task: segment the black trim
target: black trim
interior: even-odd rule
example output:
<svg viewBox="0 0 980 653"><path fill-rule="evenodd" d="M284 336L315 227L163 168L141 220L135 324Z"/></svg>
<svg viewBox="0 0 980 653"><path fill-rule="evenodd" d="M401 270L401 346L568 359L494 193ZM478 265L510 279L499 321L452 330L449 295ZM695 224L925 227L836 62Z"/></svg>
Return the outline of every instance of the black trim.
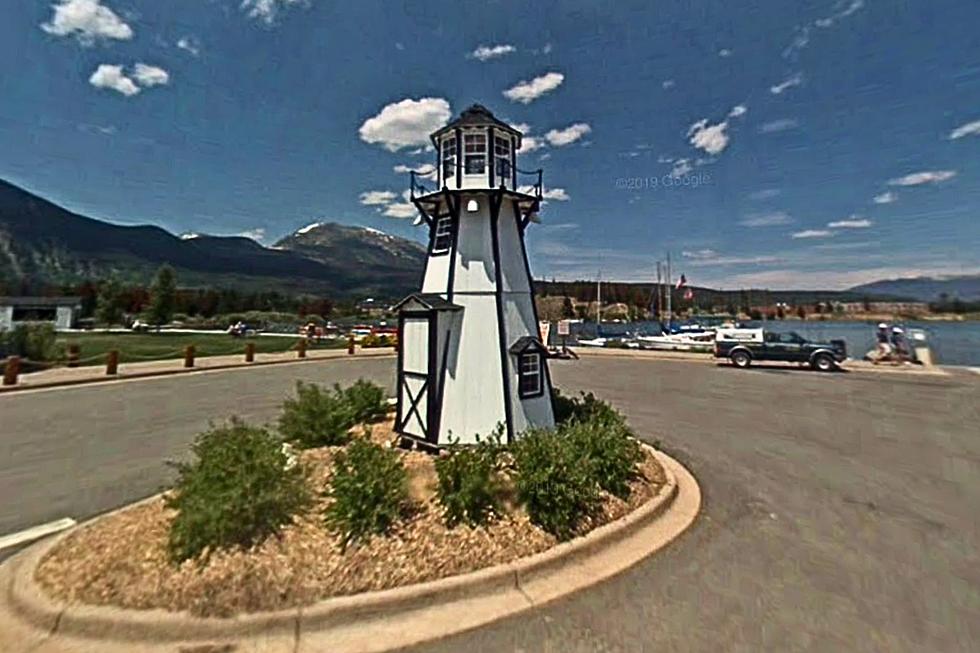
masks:
<svg viewBox="0 0 980 653"><path fill-rule="evenodd" d="M456 188L460 190L462 179L462 132L461 128L457 127L455 128L456 142Z"/></svg>
<svg viewBox="0 0 980 653"><path fill-rule="evenodd" d="M437 422L437 416L441 411L441 406L436 406L436 391L435 382L438 365L437 357L438 345L438 316L435 311L431 311L428 318L428 350L427 388L427 404L426 427L424 431L426 440L434 444L438 443L438 432L431 427Z"/></svg>
<svg viewBox="0 0 980 653"><path fill-rule="evenodd" d="M525 351L517 355L517 362L518 394L519 398L524 399L536 398L542 396L545 390L545 380L546 374L544 369L546 356L539 351ZM524 361L531 356L536 356L538 360L538 389L534 392L525 392L523 388L523 381L524 371L523 369Z"/></svg>
<svg viewBox="0 0 980 653"><path fill-rule="evenodd" d="M502 291L502 274L500 262L500 243L498 229L500 209L503 202L503 191L491 191L489 193L492 243L496 289L495 295L498 329L499 350L501 362L501 373L503 389L507 437L508 444L514 440L513 411L511 403L512 397L510 387L510 361L508 360Z"/></svg>
<svg viewBox="0 0 980 653"><path fill-rule="evenodd" d="M449 348L452 335L452 329L445 329L446 337L443 349L442 356L442 361L439 372L439 379L437 391L438 395L437 403L438 409L436 413L433 428L435 435L435 441L438 445L439 436L441 429L441 423L446 374L447 374Z"/></svg>
<svg viewBox="0 0 980 653"><path fill-rule="evenodd" d="M456 261L458 250L458 241L460 228L461 214L460 210L462 202L462 195L453 195L447 193L447 201L453 226L453 231L450 251L449 268L447 274L447 300L451 302L453 297Z"/></svg>
<svg viewBox="0 0 980 653"><path fill-rule="evenodd" d="M517 137L512 137L511 150L511 162L512 190L517 190L517 170L516 161L517 141Z"/></svg>
<svg viewBox="0 0 980 653"><path fill-rule="evenodd" d="M398 318L397 336L398 340L396 379L396 418L394 428L395 432L401 432L403 424L402 417L403 408L402 395L402 389L404 369L403 370L404 360L403 352L404 350L404 315L400 314Z"/></svg>
<svg viewBox="0 0 980 653"><path fill-rule="evenodd" d="M489 161L488 182L489 187L492 188L495 186L495 166L496 160L494 134L494 128L490 125L487 132L487 152Z"/></svg>

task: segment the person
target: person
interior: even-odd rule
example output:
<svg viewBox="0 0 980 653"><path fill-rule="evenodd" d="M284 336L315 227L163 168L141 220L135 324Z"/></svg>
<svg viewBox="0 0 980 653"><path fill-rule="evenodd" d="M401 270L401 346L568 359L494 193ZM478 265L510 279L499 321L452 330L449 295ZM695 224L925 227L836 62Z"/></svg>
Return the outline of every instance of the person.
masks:
<svg viewBox="0 0 980 653"><path fill-rule="evenodd" d="M899 359L903 359L908 360L910 357L910 351L908 347L908 343L905 337L903 329L897 326L892 328L892 344Z"/></svg>
<svg viewBox="0 0 980 653"><path fill-rule="evenodd" d="M877 345L877 355L875 361L876 363L885 360L891 353L891 347L888 326L886 323L879 323L877 329L876 335Z"/></svg>

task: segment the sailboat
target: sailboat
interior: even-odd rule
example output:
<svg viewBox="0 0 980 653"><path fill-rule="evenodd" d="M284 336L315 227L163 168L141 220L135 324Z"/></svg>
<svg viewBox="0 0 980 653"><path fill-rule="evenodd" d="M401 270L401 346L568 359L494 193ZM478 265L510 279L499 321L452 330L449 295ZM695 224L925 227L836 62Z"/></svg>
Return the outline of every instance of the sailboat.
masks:
<svg viewBox="0 0 980 653"><path fill-rule="evenodd" d="M597 311L596 315L597 333L596 338L586 339L578 338L578 346L595 347L605 347L608 343L608 339L602 336L601 328L602 322L601 293L601 272L597 280Z"/></svg>

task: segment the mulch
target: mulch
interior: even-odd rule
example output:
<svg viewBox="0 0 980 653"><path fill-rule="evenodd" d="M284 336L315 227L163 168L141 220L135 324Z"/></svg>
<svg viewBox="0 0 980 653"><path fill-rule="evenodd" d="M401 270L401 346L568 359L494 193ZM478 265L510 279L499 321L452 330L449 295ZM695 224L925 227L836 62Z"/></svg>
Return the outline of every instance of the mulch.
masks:
<svg viewBox="0 0 980 653"><path fill-rule="evenodd" d="M205 557L175 565L168 560L166 546L168 527L174 513L158 498L121 511L71 533L46 554L36 570L36 580L50 596L68 602L129 608L186 611L197 616L230 617L237 614L291 608L333 597L429 581L509 562L546 550L557 543L554 537L531 523L523 510L509 510L485 527L445 526L440 505L434 495L436 479L432 456L419 452L401 451L410 479L411 513L385 536L376 536L342 550L339 537L325 528L322 512L329 500L323 497L339 447L303 451L299 459L309 467L316 504L277 534L247 549L218 550ZM664 471L654 457L648 453L627 501L605 494L600 511L580 526L580 534L624 515L651 498L665 482ZM390 422L373 426L370 439L388 444L394 440Z"/></svg>

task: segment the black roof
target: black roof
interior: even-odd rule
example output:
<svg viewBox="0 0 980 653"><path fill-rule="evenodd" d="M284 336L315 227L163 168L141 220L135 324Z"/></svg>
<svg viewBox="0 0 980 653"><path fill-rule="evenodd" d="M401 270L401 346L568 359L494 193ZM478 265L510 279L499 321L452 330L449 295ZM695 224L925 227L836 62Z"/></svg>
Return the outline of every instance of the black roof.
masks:
<svg viewBox="0 0 980 653"><path fill-rule="evenodd" d="M491 111L482 105L478 104L473 104L461 113L459 117L442 128L431 134L433 139L444 133L457 127L474 126L486 126L490 125L505 129L519 136L522 136L521 132L504 122L495 117Z"/></svg>
<svg viewBox="0 0 980 653"><path fill-rule="evenodd" d="M422 304L430 310L462 310L463 307L450 302L437 293L424 293L418 292L410 295L400 301L392 307L392 310L400 310L404 304L414 300Z"/></svg>
<svg viewBox="0 0 980 653"><path fill-rule="evenodd" d="M522 336L513 343L509 349L512 354L519 354L529 350L533 350L545 353L547 353L547 348L543 345L539 339L532 336Z"/></svg>
<svg viewBox="0 0 980 653"><path fill-rule="evenodd" d="M20 296L8 296L6 297L0 297L0 306L19 306L39 307L62 306L79 306L82 301L81 297L42 297Z"/></svg>

